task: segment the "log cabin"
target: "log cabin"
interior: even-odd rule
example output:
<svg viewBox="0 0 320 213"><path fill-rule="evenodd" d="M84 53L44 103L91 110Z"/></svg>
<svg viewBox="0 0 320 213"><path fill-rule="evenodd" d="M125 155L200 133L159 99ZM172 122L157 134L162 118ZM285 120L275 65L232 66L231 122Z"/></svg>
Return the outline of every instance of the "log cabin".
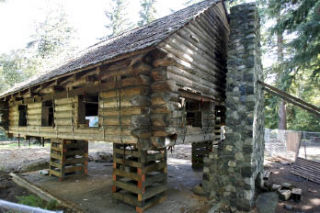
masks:
<svg viewBox="0 0 320 213"><path fill-rule="evenodd" d="M224 102L226 97L227 47L229 35L228 15L223 0L206 0L154 21L148 25L125 32L120 35L94 45L60 67L39 76L0 95L1 126L10 137L47 139L51 140L50 163L50 175L57 177L61 180L70 175L87 173L88 141L101 141L113 143L113 197L136 207L137 211L141 212L164 199L166 190L167 167L166 158L166 148L178 144L193 143L193 164L201 164L204 146L207 153L212 149L212 143L220 138L220 126L224 121Z"/></svg>

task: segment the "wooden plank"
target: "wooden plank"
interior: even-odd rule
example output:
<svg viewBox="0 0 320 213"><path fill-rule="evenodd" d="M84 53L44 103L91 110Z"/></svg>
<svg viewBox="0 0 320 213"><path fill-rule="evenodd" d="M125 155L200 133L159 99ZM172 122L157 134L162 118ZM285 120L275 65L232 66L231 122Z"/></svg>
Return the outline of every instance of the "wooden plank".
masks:
<svg viewBox="0 0 320 213"><path fill-rule="evenodd" d="M124 153L127 157L127 155L133 156L139 158L140 156L139 152L134 150L127 150L126 148L125 152L123 149L114 148L113 151L115 153L123 155Z"/></svg>
<svg viewBox="0 0 320 213"><path fill-rule="evenodd" d="M117 181L113 181L113 185L120 188L130 192L138 194L143 192L142 191L141 189L137 187L137 185L127 182L126 182L119 180L115 180Z"/></svg>
<svg viewBox="0 0 320 213"><path fill-rule="evenodd" d="M113 171L113 175L124 177L132 179L138 181L140 179L139 175L136 174L138 173L128 172L127 172L123 170L118 169L114 169Z"/></svg>
<svg viewBox="0 0 320 213"><path fill-rule="evenodd" d="M114 161L115 163L124 165L134 167L140 168L142 165L141 163L135 161L129 160L125 159L127 160L124 160L119 158L115 158Z"/></svg>
<svg viewBox="0 0 320 213"><path fill-rule="evenodd" d="M46 190L41 188L42 187L37 186L34 184L29 182L29 181L14 173L10 173L10 175L15 183L20 186L35 194L42 199L49 202L56 201L59 205L64 207L68 209L72 209L77 212L82 213L84 213L85 212L81 209L75 204L69 201L66 201L52 194Z"/></svg>
<svg viewBox="0 0 320 213"><path fill-rule="evenodd" d="M142 193L142 200L146 200L157 195L166 191L167 190L167 186L166 184L164 185L160 185L155 187L149 188L148 189L143 195Z"/></svg>

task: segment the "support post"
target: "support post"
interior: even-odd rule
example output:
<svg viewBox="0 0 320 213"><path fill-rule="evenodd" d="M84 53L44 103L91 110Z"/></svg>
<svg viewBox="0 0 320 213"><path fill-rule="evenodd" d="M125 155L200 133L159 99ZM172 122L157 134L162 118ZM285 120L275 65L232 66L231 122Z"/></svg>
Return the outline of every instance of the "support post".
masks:
<svg viewBox="0 0 320 213"><path fill-rule="evenodd" d="M202 169L204 165L204 157L208 156L208 155L212 150L213 145L212 141L204 141L206 142L202 142L192 143L192 168L195 169Z"/></svg>
<svg viewBox="0 0 320 213"><path fill-rule="evenodd" d="M67 177L71 176L80 175L86 175L88 172L88 141L71 140L55 139L51 139L50 163L49 172L50 170L50 176L54 176L58 177L60 181Z"/></svg>
<svg viewBox="0 0 320 213"><path fill-rule="evenodd" d="M156 204L163 201L166 197L167 183L167 172L166 149L139 150L136 146L127 144L115 144L113 146L113 180L112 195L114 199L119 200L135 207L137 212L141 213Z"/></svg>

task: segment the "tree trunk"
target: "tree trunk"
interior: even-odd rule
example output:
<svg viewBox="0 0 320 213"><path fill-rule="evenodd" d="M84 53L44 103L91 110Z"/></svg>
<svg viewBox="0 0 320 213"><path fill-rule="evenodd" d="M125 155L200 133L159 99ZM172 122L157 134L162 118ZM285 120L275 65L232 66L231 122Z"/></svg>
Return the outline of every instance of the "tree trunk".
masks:
<svg viewBox="0 0 320 213"><path fill-rule="evenodd" d="M278 113L279 119L278 125L278 129L286 130L287 128L286 110L286 102L283 100L281 100Z"/></svg>
<svg viewBox="0 0 320 213"><path fill-rule="evenodd" d="M278 128L286 130L287 128L286 109L286 102L282 99L280 102L278 114ZM283 45L284 47L283 35L282 33L277 33L277 56L278 64L282 64L284 58ZM281 79L281 77L283 70L280 70L279 76ZM279 21L280 13L276 21Z"/></svg>

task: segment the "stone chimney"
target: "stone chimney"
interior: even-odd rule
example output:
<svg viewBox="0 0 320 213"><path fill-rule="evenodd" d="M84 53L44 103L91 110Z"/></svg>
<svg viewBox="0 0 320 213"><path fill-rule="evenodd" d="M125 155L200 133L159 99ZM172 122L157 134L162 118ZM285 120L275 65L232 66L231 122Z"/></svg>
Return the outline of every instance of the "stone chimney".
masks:
<svg viewBox="0 0 320 213"><path fill-rule="evenodd" d="M231 8L230 17L230 35L228 47L228 59L227 63L228 71L227 75L226 102L226 139L222 142L214 150L205 161L203 187L209 197L219 203L219 210L223 212L242 212L250 211L254 204L254 198L257 187L262 183L263 164L264 152L264 101L262 87L256 82L263 79L260 45L260 27L258 11L257 7L255 3L248 3L235 6Z"/></svg>

